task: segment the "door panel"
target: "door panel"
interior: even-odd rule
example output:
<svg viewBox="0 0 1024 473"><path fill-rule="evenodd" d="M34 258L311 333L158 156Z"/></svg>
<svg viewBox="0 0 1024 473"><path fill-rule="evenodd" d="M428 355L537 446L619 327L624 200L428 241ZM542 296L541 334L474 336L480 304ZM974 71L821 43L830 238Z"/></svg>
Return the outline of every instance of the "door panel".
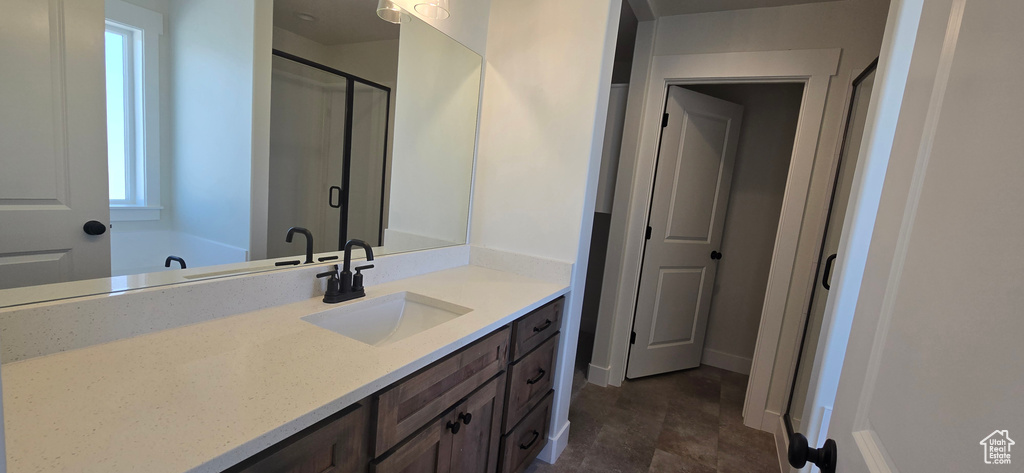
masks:
<svg viewBox="0 0 1024 473"><path fill-rule="evenodd" d="M722 184L723 154L729 124L728 117L708 116L690 112L683 116L682 144L676 154L675 175L672 184L671 206L668 212L669 220L666 240L685 240L706 242L713 233L712 227L717 199Z"/></svg>
<svg viewBox="0 0 1024 473"><path fill-rule="evenodd" d="M703 284L704 268L662 268L658 285L658 298L654 310L652 324L653 328L650 346L654 347L669 344L685 342L692 342L694 334L694 322L697 317Z"/></svg>
<svg viewBox="0 0 1024 473"><path fill-rule="evenodd" d="M824 338L829 356L824 369L841 375L828 434L838 443L838 469L844 473L903 471L1016 471L1011 465L986 465L988 448L980 444L993 433L1018 439L1024 429L1024 410L1019 399L1024 386L1016 361L1024 358L1022 305L1024 300L1024 240L1020 237L1024 220L1024 160L1019 159L1024 140L1019 124L1024 120L1023 62L1014 60L1024 39L1024 3L1014 0L939 0L923 2L896 1L884 44L896 43L883 51L872 108L900 107L894 127L876 128L865 141L867 170L855 177L856 196L851 207L853 225L839 252L847 261L833 282L836 312ZM885 89L906 83L901 103L887 101ZM878 198L877 213L856 204L870 199ZM891 150L876 143L894 129ZM908 62L889 60L913 51ZM853 262L863 248L867 248L857 269ZM893 115L878 113L878 123L885 123ZM897 71L909 64L905 81Z"/></svg>
<svg viewBox="0 0 1024 473"><path fill-rule="evenodd" d="M0 63L13 66L0 68L0 127L10 138L0 142L0 289L110 276L109 232L96 236L85 235L82 227L88 220L109 223L109 205L107 183L103 53L104 6L102 1L61 1L11 0L6 2L0 20Z"/></svg>
<svg viewBox="0 0 1024 473"><path fill-rule="evenodd" d="M496 471L497 467L501 424L505 394L506 376L502 373L479 389L456 408L456 419L463 424L459 432L453 435L451 458L451 470L455 472L476 473L484 473Z"/></svg>
<svg viewBox="0 0 1024 473"><path fill-rule="evenodd" d="M651 239L647 241L644 253L634 326L636 338L631 348L627 368L627 376L633 378L699 366L717 264L709 255L720 246L743 108L738 105L675 86L670 86L666 108L668 119L662 134L650 213Z"/></svg>
<svg viewBox="0 0 1024 473"><path fill-rule="evenodd" d="M445 425L456 421L455 414L451 413L441 417L415 435L391 453L371 465L371 470L375 473L445 473L452 471L450 463L451 457L452 435Z"/></svg>

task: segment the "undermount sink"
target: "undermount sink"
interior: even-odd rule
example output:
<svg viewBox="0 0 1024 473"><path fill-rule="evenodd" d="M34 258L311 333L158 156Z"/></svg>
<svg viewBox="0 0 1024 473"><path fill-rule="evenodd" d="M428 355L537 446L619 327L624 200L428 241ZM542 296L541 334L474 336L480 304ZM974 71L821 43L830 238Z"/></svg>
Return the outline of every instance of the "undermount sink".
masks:
<svg viewBox="0 0 1024 473"><path fill-rule="evenodd" d="M338 307L304 317L303 320L323 328L370 345L378 347L388 345L468 313L472 309L412 292L400 292Z"/></svg>

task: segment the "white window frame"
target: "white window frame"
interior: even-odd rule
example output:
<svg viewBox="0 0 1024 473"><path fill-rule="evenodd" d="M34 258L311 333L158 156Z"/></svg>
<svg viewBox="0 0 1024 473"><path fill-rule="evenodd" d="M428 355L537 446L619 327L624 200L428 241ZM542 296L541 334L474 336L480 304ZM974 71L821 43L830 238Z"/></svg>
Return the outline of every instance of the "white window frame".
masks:
<svg viewBox="0 0 1024 473"><path fill-rule="evenodd" d="M160 195L160 38L163 33L163 16L159 13L119 0L105 0L106 27L119 34L130 34L131 39L127 54L131 54L130 61L132 81L127 88L126 106L130 110L128 118L128 141L130 157L125 165L129 181L125 201L111 201L110 206L111 221L159 220L161 212Z"/></svg>

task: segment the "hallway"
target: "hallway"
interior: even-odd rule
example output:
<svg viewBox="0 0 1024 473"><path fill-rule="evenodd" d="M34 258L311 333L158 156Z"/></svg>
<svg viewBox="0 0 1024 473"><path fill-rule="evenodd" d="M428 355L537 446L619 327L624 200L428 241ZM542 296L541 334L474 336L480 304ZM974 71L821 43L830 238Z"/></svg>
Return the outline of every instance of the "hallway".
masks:
<svg viewBox="0 0 1024 473"><path fill-rule="evenodd" d="M779 471L773 435L742 425L742 408L748 376L703 365L699 368L624 382L620 388L584 384L581 376L577 375L569 416L571 426L568 446L554 466L536 460L526 471L530 473L573 472L647 472L654 473L699 472L774 473Z"/></svg>

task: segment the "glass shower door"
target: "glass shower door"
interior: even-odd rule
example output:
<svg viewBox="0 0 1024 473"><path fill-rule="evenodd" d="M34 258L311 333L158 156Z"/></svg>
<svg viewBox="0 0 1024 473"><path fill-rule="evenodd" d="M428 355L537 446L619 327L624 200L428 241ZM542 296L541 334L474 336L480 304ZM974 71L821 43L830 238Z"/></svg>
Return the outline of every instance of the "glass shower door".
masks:
<svg viewBox="0 0 1024 473"><path fill-rule="evenodd" d="M314 234L314 252L340 251L348 239L361 239L373 246L381 246L386 218L386 197L389 144L390 89L337 70L275 50L273 58L268 226L268 258L293 256L301 252L283 240L288 228L295 226L307 228Z"/></svg>

